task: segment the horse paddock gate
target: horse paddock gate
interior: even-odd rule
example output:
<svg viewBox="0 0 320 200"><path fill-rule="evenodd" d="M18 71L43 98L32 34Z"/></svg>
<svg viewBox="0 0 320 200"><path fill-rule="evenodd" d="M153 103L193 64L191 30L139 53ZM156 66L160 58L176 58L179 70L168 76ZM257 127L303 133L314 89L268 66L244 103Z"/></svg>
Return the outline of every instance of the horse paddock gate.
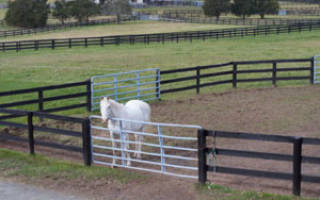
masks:
<svg viewBox="0 0 320 200"><path fill-rule="evenodd" d="M108 96L115 100L119 102L127 101L131 99L138 99L148 101L156 99L160 99L160 70L156 68L152 69L149 69L118 73L103 75L95 76L91 77L91 107L92 111L97 110L99 106L100 97L104 96Z"/></svg>
<svg viewBox="0 0 320 200"><path fill-rule="evenodd" d="M93 163L101 165L121 167L158 173L168 175L180 177L198 179L197 139L196 135L198 129L202 129L200 126L162 123L146 122L114 118L111 120L116 120L120 125L118 130L114 130L114 138L111 138L109 134L110 129L106 128L108 124L101 124L101 116L90 116L91 126L92 158ZM140 153L133 147L138 143L133 139L135 134L143 136L142 148L140 152L142 157L141 159L132 157L134 153ZM125 123L144 124L145 128L144 132L136 132L122 128ZM128 158L125 155L127 152L131 154L131 166L128 166L126 162ZM129 140L124 140L124 134L129 134ZM124 148L124 144L129 144L129 149ZM116 143L116 147L112 146L112 142ZM115 158L116 164L112 163Z"/></svg>

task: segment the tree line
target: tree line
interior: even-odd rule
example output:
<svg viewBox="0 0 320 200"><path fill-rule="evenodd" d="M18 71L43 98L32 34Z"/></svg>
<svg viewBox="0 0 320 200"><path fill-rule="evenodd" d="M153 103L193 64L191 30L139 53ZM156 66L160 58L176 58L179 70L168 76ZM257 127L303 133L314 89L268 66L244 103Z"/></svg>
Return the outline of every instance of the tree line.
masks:
<svg viewBox="0 0 320 200"><path fill-rule="evenodd" d="M66 20L72 18L76 19L79 23L89 22L89 17L96 16L102 14L112 15L116 15L120 22L120 14L131 14L131 8L127 0L108 0L100 1L99 5L90 0L75 0L71 1L63 0L55 1L53 8L51 10L47 0L17 0L8 2L8 10L5 16L5 20L8 25L30 28L36 28L43 27L47 25L48 18L50 14L64 24Z"/></svg>
<svg viewBox="0 0 320 200"><path fill-rule="evenodd" d="M205 0L203 7L204 14L207 16L215 16L218 20L222 13L226 13L230 12L245 19L245 17L247 17L251 15L256 14L260 15L261 19L264 19L265 15L268 14L277 14L280 8L278 0L233 0L232 4L230 0Z"/></svg>

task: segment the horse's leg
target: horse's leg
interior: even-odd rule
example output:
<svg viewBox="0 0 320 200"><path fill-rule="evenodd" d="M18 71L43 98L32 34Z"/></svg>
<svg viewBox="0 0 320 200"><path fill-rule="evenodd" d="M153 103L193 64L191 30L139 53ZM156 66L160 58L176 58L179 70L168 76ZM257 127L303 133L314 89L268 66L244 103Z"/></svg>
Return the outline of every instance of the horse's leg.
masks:
<svg viewBox="0 0 320 200"><path fill-rule="evenodd" d="M115 149L117 145L116 146L116 142L114 142L114 135L112 131L110 131L110 136L112 141L112 145L113 149L112 148L113 154L113 156L116 156L116 152ZM116 159L114 157L113 159L112 166L113 164L112 169L113 167L116 163Z"/></svg>
<svg viewBox="0 0 320 200"><path fill-rule="evenodd" d="M127 132L125 135L124 133L124 137L125 143L124 147L126 154L127 162L127 166L131 166L131 162L130 153L126 150L129 150L129 139L130 141L129 135Z"/></svg>
<svg viewBox="0 0 320 200"><path fill-rule="evenodd" d="M139 159L141 159L141 151L143 139L143 136L138 134L135 134L136 147L136 151L135 156ZM140 131L140 132L144 132L144 128L143 127Z"/></svg>

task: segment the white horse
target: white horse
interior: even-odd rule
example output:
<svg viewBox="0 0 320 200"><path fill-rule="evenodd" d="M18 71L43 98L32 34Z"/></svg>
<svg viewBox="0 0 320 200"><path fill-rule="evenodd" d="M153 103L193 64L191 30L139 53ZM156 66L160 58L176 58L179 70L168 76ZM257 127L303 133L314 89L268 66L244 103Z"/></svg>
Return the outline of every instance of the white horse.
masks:
<svg viewBox="0 0 320 200"><path fill-rule="evenodd" d="M112 144L113 148L116 148L116 144L114 141L114 133L115 131L119 132L120 126L119 120L114 120L111 118L120 118L130 120L143 121L148 122L150 119L150 115L151 111L150 106L146 103L140 100L132 100L128 101L125 105L119 103L113 100L108 97L102 97L100 103L100 110L103 122L108 121L108 127L110 130L110 135L112 140ZM122 124L122 130L128 131L143 132L146 124L123 121ZM134 153L134 156L141 160L141 148L143 139L142 135L135 134L136 153ZM129 149L129 137L128 133L124 133L124 150L126 154L127 162L128 167L131 165L130 156L129 152L126 151ZM116 160L117 159L113 158L113 165L116 165ZM113 151L113 155L116 155L114 149Z"/></svg>

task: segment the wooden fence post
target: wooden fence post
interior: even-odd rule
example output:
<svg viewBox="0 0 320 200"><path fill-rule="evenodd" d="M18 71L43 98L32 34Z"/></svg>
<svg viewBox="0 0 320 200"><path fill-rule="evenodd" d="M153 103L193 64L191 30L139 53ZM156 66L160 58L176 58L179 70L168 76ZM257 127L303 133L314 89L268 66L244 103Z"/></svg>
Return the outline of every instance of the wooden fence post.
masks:
<svg viewBox="0 0 320 200"><path fill-rule="evenodd" d="M88 113L89 112L91 112L92 106L91 108L92 104L91 95L92 95L91 90L92 92L91 88L92 90L91 86L92 88L91 84L91 80L89 80L91 79L87 80L86 87L86 93L87 93L86 97L86 101L87 105L86 105Z"/></svg>
<svg viewBox="0 0 320 200"><path fill-rule="evenodd" d="M196 72L196 91L198 95L200 92L200 69L201 68L197 67Z"/></svg>
<svg viewBox="0 0 320 200"><path fill-rule="evenodd" d="M27 116L28 116L28 136L29 146L29 150L30 154L32 154L33 156L34 152L34 137L33 132L34 134L33 118L33 113L31 112L29 112Z"/></svg>
<svg viewBox="0 0 320 200"><path fill-rule="evenodd" d="M294 196L295 195L300 196L301 190L301 167L302 155L301 157L302 151L302 143L303 139L299 137L297 137L296 139L295 137L293 144L294 144L293 151L293 184L292 188Z"/></svg>
<svg viewBox="0 0 320 200"><path fill-rule="evenodd" d="M233 66L233 88L237 88L237 64L234 63Z"/></svg>
<svg viewBox="0 0 320 200"><path fill-rule="evenodd" d="M160 100L161 100L160 97L160 91L161 93L160 88L160 69L157 69L156 72L156 92L155 90L156 94L156 98Z"/></svg>
<svg viewBox="0 0 320 200"><path fill-rule="evenodd" d="M91 142L90 125L90 121L89 119L85 119L82 123L82 140L83 154L84 164L88 166L90 166L92 162Z"/></svg>
<svg viewBox="0 0 320 200"><path fill-rule="evenodd" d="M314 57L312 57L310 63L310 83L313 84L314 84L314 72L315 68Z"/></svg>
<svg viewBox="0 0 320 200"><path fill-rule="evenodd" d="M273 62L273 66L272 77L272 82L273 86L277 87L275 86L277 86L276 84L277 76L276 78L277 74L276 76L277 72L277 63L275 62Z"/></svg>
<svg viewBox="0 0 320 200"><path fill-rule="evenodd" d="M200 184L205 184L205 183L207 180L207 175L206 158L206 151L205 153L206 145L206 133L204 129L198 129L197 135L198 139L198 179Z"/></svg>

